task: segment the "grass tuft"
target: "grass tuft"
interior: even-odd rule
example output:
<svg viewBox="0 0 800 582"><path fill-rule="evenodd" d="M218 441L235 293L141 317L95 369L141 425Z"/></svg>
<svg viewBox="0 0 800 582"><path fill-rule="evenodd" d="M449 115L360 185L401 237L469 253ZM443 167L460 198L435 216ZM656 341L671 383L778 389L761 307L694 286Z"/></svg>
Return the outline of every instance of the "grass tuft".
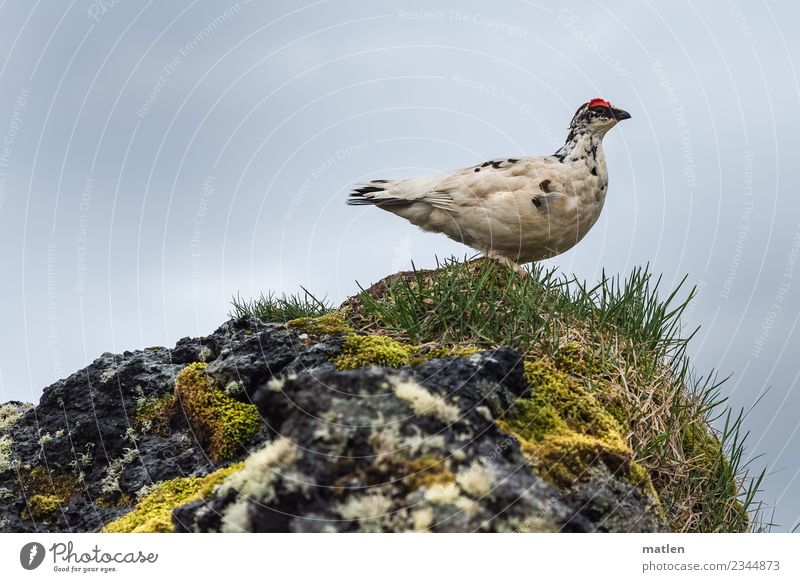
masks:
<svg viewBox="0 0 800 582"><path fill-rule="evenodd" d="M301 318L314 318L322 316L331 311L332 307L325 298L319 299L303 288L302 293L277 296L271 291L266 295L262 294L256 299L246 300L237 295L232 300L232 306L229 316L236 319L245 318L254 318L273 323L283 323Z"/></svg>

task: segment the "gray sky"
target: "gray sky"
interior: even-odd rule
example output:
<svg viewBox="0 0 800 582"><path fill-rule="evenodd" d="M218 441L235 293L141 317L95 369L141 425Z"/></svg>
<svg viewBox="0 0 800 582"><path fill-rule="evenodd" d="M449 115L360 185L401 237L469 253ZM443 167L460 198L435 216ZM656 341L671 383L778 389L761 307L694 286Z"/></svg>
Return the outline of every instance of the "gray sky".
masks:
<svg viewBox="0 0 800 582"><path fill-rule="evenodd" d="M0 230L3 240L0 335L0 400L37 401L43 387L89 363L102 352L172 344L182 336L207 334L224 320L232 294L251 296L267 290L296 291L302 285L337 302L376 279L411 264L429 268L436 258L470 251L442 236L422 233L387 212L343 206L347 190L355 181L449 170L495 157L553 153L563 141L569 120L581 102L601 95L633 115L604 140L610 176L609 196L601 220L577 248L546 263L590 280L649 262L669 288L685 274L701 288L686 325L703 327L690 348L699 373L713 368L733 376L724 388L734 406L748 408L763 395L749 418L750 452L769 472L762 498L773 506L781 531L793 527L800 514L799 354L800 346L800 201L796 166L800 89L795 63L800 43L791 26L800 18L798 4L719 0L708 2L566 2L561 6L528 2L315 2L105 1L42 2L0 0Z"/></svg>

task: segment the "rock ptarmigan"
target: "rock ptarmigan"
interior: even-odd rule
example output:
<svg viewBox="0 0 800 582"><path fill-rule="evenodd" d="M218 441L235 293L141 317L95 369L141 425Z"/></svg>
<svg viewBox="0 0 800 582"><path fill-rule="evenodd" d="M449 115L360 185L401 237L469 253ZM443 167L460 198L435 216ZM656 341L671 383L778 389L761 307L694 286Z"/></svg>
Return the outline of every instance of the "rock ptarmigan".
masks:
<svg viewBox="0 0 800 582"><path fill-rule="evenodd" d="M349 205L374 205L404 218L424 230L442 233L520 271L518 264L549 258L566 251L578 243L595 223L601 213L608 187L608 173L602 146L602 138L619 121L630 118L630 114L599 98L590 100L579 108L571 121L566 142L555 154L547 156L496 159L444 175L426 176L397 180L374 180L361 184L350 193Z"/></svg>

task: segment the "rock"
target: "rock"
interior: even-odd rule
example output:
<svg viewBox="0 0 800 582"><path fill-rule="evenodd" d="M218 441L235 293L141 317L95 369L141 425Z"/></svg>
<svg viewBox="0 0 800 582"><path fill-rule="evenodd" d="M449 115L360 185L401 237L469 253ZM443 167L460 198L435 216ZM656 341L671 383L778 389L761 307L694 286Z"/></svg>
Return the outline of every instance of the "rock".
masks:
<svg viewBox="0 0 800 582"><path fill-rule="evenodd" d="M157 348L101 356L86 368L46 388L38 405L32 409L15 402L0 410L0 458L0 488L0 530L20 532L47 531L97 531L122 515L144 510L137 503L158 491L160 483L205 476L243 460L212 487L200 479L183 481L173 513L159 518L177 531L426 531L449 532L488 531L654 531L662 528L657 508L643 491L599 464L583 482L562 492L535 471L516 438L500 429L497 420L530 391L519 352L503 348L462 356L431 359L398 369L376 366L337 371L335 361L342 352L342 334L313 335L285 325L244 319L228 321L208 337L181 339L173 349ZM205 362L204 372L219 392L212 402L235 402L257 407L262 420L254 437L232 449L239 452L227 458L214 460L173 394L176 375L192 362ZM55 500L58 511L52 511L45 500Z"/></svg>

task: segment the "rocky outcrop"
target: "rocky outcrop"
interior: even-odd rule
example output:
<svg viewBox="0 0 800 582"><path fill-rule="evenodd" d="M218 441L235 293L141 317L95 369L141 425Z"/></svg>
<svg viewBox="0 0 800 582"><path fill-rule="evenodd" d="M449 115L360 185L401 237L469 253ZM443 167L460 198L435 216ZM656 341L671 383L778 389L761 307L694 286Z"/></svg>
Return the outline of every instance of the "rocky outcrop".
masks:
<svg viewBox="0 0 800 582"><path fill-rule="evenodd" d="M657 493L623 448L593 448L605 435L592 436L562 470L552 470L562 460L538 453L526 429L538 421L512 412L520 402L536 402L537 386L518 351L507 349L453 353L397 347L388 340L353 342L357 336L325 318L292 325L265 323L255 319L230 320L208 337L180 340L175 347L103 355L86 368L46 388L35 408L13 402L0 407L0 531L244 531L267 532L352 531L655 531L663 528ZM613 421L581 418L588 427Z"/></svg>

